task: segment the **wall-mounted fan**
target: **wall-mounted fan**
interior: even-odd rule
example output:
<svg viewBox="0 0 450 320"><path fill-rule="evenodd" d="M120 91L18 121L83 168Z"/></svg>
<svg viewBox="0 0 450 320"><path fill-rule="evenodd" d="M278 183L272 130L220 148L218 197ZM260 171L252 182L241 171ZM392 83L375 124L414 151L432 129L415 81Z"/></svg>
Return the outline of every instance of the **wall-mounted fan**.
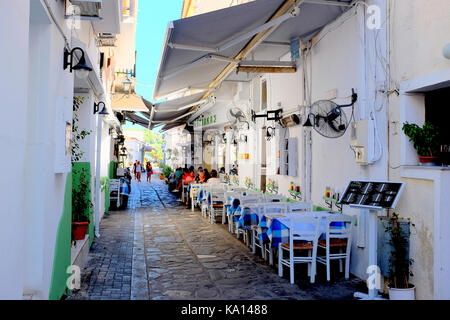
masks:
<svg viewBox="0 0 450 320"><path fill-rule="evenodd" d="M250 127L246 114L240 108L233 106L228 110L227 114L227 118L230 123L231 128L236 131L240 129L243 123L247 125L247 129L251 128Z"/></svg>
<svg viewBox="0 0 450 320"><path fill-rule="evenodd" d="M330 100L319 100L312 104L308 118L304 126L311 126L321 135L328 138L338 138L344 135L349 125L349 122L345 113L341 108L348 107L353 107L355 102L357 101L357 95L352 88L352 101L350 104L342 105L338 105L334 102Z"/></svg>

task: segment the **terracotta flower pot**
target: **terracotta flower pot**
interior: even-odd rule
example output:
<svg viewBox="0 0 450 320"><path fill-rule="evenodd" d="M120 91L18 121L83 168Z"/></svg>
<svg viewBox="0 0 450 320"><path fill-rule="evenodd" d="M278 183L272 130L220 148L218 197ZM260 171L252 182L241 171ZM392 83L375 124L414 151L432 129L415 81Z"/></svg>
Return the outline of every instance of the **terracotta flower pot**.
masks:
<svg viewBox="0 0 450 320"><path fill-rule="evenodd" d="M419 156L419 162L422 164L427 165L431 165L435 164L438 158L437 156Z"/></svg>
<svg viewBox="0 0 450 320"><path fill-rule="evenodd" d="M83 240L85 237L89 224L89 222L72 222L72 231L73 239L76 240Z"/></svg>

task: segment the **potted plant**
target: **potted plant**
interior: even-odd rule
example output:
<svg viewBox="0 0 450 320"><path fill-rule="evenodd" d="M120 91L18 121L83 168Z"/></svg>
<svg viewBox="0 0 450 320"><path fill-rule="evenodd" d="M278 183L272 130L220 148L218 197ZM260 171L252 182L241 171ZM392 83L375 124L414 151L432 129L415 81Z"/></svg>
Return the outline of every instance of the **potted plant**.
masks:
<svg viewBox="0 0 450 320"><path fill-rule="evenodd" d="M415 300L415 286L409 283L409 277L413 275L410 270L413 260L409 258L409 233L400 227L398 214L393 213L391 218L386 225L386 232L388 232L390 237L389 243L392 247L391 256L389 259L389 280L388 287L390 300ZM409 222L408 226L410 225L415 226Z"/></svg>
<svg viewBox="0 0 450 320"><path fill-rule="evenodd" d="M427 165L431 165L435 164L439 154L440 150L439 131L437 127L428 122L423 123L425 124L421 127L416 124L412 124L405 122L402 128L403 132L409 137L409 139L413 144L418 154L419 158L419 163Z"/></svg>
<svg viewBox="0 0 450 320"><path fill-rule="evenodd" d="M89 215L93 205L89 197L89 181L86 181L85 169L81 169L80 175L80 179L78 188L74 188L72 195L72 235L74 240L84 240L89 224Z"/></svg>

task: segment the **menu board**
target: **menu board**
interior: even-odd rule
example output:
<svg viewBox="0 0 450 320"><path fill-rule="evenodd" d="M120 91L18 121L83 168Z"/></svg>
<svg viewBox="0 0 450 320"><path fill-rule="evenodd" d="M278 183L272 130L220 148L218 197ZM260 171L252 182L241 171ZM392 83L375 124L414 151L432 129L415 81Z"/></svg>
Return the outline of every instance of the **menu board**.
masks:
<svg viewBox="0 0 450 320"><path fill-rule="evenodd" d="M402 191L404 184L403 182L379 181L351 181L341 197L338 203L343 205L347 205L361 207L384 209L393 209Z"/></svg>

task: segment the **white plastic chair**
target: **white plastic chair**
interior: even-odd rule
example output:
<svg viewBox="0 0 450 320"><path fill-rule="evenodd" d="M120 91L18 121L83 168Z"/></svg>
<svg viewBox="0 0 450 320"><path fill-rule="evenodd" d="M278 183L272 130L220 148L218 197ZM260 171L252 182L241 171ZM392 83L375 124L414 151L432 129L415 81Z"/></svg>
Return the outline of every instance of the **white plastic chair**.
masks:
<svg viewBox="0 0 450 320"><path fill-rule="evenodd" d="M296 212L309 211L313 211L313 204L310 202L289 202L288 204L287 202L288 212L292 213Z"/></svg>
<svg viewBox="0 0 450 320"><path fill-rule="evenodd" d="M253 254L256 254L256 247L259 247L261 250L262 258L267 261L267 254L269 254L269 264L273 266L273 252L271 243L267 244L261 243L258 234L258 228L259 227L255 226L252 231L252 248ZM266 203L259 203L260 211L260 218L262 215L275 214L282 214L287 212L287 203L283 202L268 202L270 203L264 202Z"/></svg>
<svg viewBox="0 0 450 320"><path fill-rule="evenodd" d="M318 239L320 235L320 231L321 218L313 217L290 217L289 236L289 243L279 243L279 261L278 265L279 271L279 276L283 277L283 266L286 266L290 268L290 283L294 285L294 265L300 263L308 263L308 273L311 283L315 282ZM295 255L295 252L300 252L308 251L308 256L299 256ZM284 258L284 252L289 252L289 258ZM298 243L298 241L305 241L307 242Z"/></svg>
<svg viewBox="0 0 450 320"><path fill-rule="evenodd" d="M319 256L317 258L317 262L326 265L327 281L330 281L331 276L330 273L330 260L339 260L340 272L342 272L342 260L345 260L345 279L349 278L350 257L352 234L352 228L354 221L354 217L341 214L335 214L326 218L326 240L319 240L318 247L325 250L325 255ZM341 226L333 226L332 223L339 223L344 224ZM331 249L336 249L339 252L331 253Z"/></svg>
<svg viewBox="0 0 450 320"><path fill-rule="evenodd" d="M117 200L116 205L118 209L120 206L120 179L110 179L109 184L110 201L112 200Z"/></svg>

